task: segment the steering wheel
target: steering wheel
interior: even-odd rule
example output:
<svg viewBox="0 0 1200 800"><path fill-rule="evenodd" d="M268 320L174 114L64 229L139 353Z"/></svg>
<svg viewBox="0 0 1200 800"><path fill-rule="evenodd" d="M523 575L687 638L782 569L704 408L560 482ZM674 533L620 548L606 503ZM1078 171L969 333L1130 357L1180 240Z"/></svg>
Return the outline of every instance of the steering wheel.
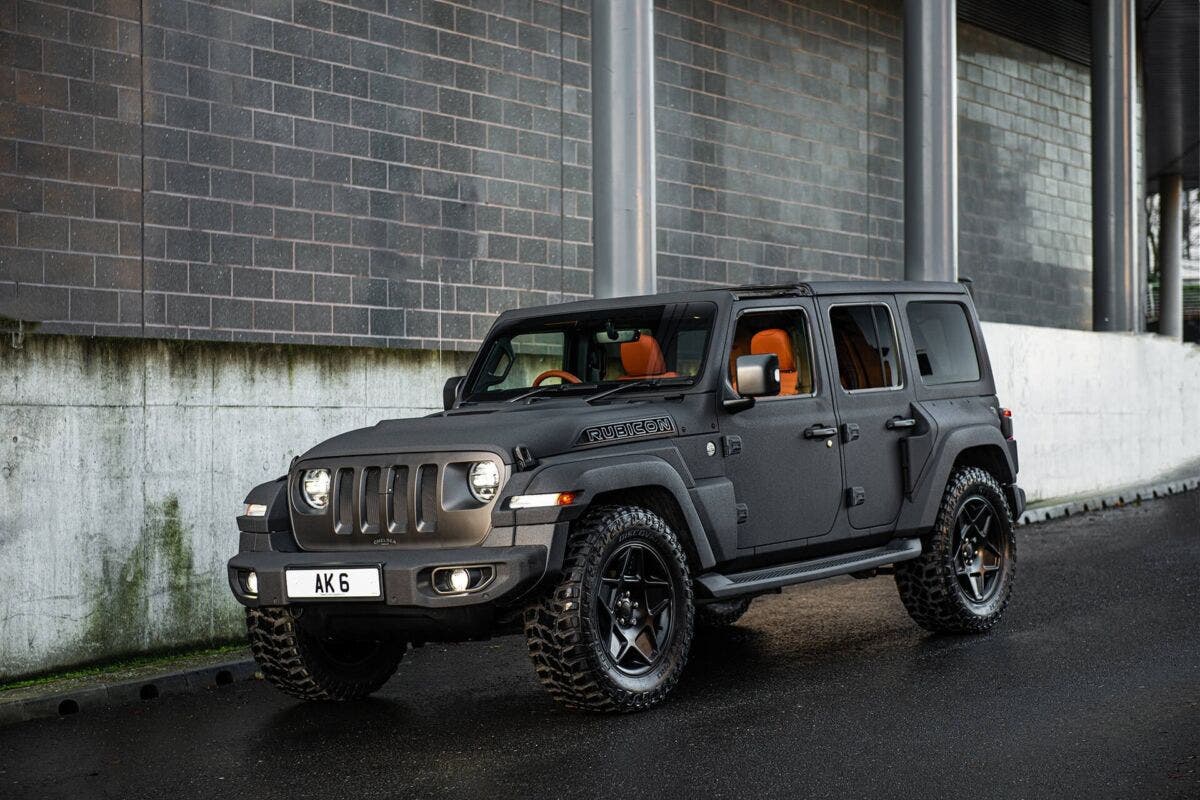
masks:
<svg viewBox="0 0 1200 800"><path fill-rule="evenodd" d="M572 373L562 370L551 369L543 372L536 377L532 383L532 387L539 387L543 381L549 378L559 378L566 383L573 384L579 384L583 382Z"/></svg>

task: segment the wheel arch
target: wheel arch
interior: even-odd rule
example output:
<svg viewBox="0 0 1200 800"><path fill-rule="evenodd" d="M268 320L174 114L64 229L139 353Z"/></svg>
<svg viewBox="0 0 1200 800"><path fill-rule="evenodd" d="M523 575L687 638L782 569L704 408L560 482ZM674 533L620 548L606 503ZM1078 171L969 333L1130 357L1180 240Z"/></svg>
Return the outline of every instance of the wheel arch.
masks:
<svg viewBox="0 0 1200 800"><path fill-rule="evenodd" d="M963 466L978 467L992 474L1003 488L1015 482L1016 471L999 428L981 424L955 429L938 448L931 469L926 470L908 502L904 504L897 525L897 532L920 532L933 526L944 490L955 470Z"/></svg>
<svg viewBox="0 0 1200 800"><path fill-rule="evenodd" d="M586 459L549 466L539 471L525 491L532 493L570 490L580 492L584 502L561 519L574 519L599 504L641 505L658 514L675 529L694 569L705 570L715 566L716 560L703 523L689 492L690 475L682 475L675 466L657 455L643 454ZM553 552L562 552L556 541ZM560 531L557 536L567 535L565 531Z"/></svg>

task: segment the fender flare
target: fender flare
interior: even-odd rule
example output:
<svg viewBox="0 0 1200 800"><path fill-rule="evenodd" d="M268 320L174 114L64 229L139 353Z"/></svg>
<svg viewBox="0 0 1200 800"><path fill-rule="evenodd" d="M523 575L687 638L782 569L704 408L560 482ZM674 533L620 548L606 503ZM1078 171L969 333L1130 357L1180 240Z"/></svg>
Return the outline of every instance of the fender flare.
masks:
<svg viewBox="0 0 1200 800"><path fill-rule="evenodd" d="M1009 475L996 476L1003 487L1015 480L1016 471L1006 442L998 428L989 425L979 424L956 429L942 441L914 489L911 502L905 503L897 524L897 531L915 531L929 529L935 522L938 509L955 463L961 454L967 449L983 446L996 449Z"/></svg>
<svg viewBox="0 0 1200 800"><path fill-rule="evenodd" d="M692 547L702 570L710 569L716 565L716 560L703 523L689 492L690 474L686 481L674 465L657 455L645 454L625 455L584 459L546 466L534 475L525 491L531 494L568 490L581 492L583 502L576 507L562 510L559 520L570 520L582 515L591 499L604 492L652 487L665 490L673 497L681 512L687 529L679 532ZM555 539L568 535L568 526L563 525L556 528ZM550 552L563 553L562 542L556 541Z"/></svg>

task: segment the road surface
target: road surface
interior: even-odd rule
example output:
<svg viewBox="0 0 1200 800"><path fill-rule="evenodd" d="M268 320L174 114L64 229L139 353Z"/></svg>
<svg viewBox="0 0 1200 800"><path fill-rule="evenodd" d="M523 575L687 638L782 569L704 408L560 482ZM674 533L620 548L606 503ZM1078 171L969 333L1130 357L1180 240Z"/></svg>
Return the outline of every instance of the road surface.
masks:
<svg viewBox="0 0 1200 800"><path fill-rule="evenodd" d="M736 629L698 639L685 677L665 707L626 717L601 717L559 709L537 686L520 638L416 650L377 699L345 705L302 704L258 682L0 729L0 798L33 798L284 798L573 797L920 797L925 798L1200 797L1200 492L1020 529L1016 593L1006 617L991 635L964 638L928 636L909 621L888 576L862 582L848 578L797 587L758 601Z"/></svg>

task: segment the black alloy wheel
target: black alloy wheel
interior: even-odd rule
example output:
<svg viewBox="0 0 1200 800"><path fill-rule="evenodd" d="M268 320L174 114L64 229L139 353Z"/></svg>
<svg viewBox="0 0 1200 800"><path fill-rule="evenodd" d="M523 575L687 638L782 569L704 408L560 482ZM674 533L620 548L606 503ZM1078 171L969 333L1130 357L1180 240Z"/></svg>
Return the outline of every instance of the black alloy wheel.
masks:
<svg viewBox="0 0 1200 800"><path fill-rule="evenodd" d="M974 604L984 604L992 598L1000 586L1000 578L1008 551L1004 528L998 523L995 509L987 499L980 495L972 495L964 500L960 506L956 517L952 547L954 571L965 599Z"/></svg>
<svg viewBox="0 0 1200 800"><path fill-rule="evenodd" d="M651 671L659 662L672 634L675 623L676 597L670 574L664 561L654 549L638 541L631 541L614 550L608 557L601 571L601 582L595 597L595 630L607 633L606 654L614 666L625 675L636 677Z"/></svg>

